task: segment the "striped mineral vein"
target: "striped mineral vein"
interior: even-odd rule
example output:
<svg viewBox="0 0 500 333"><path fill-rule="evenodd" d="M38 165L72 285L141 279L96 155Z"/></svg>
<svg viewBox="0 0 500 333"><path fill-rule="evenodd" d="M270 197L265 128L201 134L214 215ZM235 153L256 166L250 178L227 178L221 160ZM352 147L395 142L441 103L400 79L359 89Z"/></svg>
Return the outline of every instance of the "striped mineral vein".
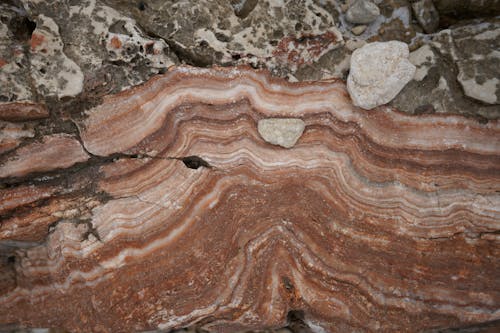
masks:
<svg viewBox="0 0 500 333"><path fill-rule="evenodd" d="M314 332L382 331L387 332L418 331L475 325L500 320L500 128L498 120L485 123L456 116L433 115L411 116L384 106L368 112L353 106L342 81L291 83L245 67L202 69L178 66L140 86L105 98L102 104L88 111L78 125L82 144L93 160L64 176L65 182L51 180L4 188L1 197L0 251L13 253L0 265L0 323L29 327L60 327L76 332L122 332L175 328L193 325L220 332L283 327L291 314L299 315ZM293 118L302 120L306 128L293 147L285 148L268 143L258 134L257 123L267 118ZM53 170L63 166L54 159Z"/></svg>

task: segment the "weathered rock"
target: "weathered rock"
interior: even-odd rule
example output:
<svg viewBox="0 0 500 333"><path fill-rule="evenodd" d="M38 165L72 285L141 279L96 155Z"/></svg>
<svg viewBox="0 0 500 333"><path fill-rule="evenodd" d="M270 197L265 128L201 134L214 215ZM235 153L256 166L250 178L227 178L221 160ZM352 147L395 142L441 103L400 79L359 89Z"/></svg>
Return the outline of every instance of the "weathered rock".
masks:
<svg viewBox="0 0 500 333"><path fill-rule="evenodd" d="M342 35L336 26L334 18L337 13L334 4L324 5L311 0L293 2L286 5L267 0L237 2L200 0L166 6L163 0L148 1L148 5L144 11L138 11L135 4L128 1L105 1L125 12L129 12L141 26L166 40L171 47L182 57L185 63L202 67L218 64L224 65L233 64L250 64L255 67L266 67L279 75L293 74L302 67L313 64L322 56L342 45Z"/></svg>
<svg viewBox="0 0 500 333"><path fill-rule="evenodd" d="M103 5L102 1L84 0L74 5L69 5L64 2L42 1L23 1L24 6L1 5L0 12L6 8L5 21L18 23L14 24L0 23L0 44L4 46L0 51L0 101L43 101L52 95L59 97L72 96L82 93L83 97L90 96L95 99L107 93L142 83L153 75L178 62L176 57L165 42L158 38L148 38L132 19L121 14L113 8ZM24 32L25 26L33 26L33 30ZM21 34L19 38L12 37Z"/></svg>
<svg viewBox="0 0 500 333"><path fill-rule="evenodd" d="M450 53L457 65L459 72L457 78L461 85L466 95L485 103L494 104L500 104L500 19L498 18L488 23L483 23L472 25L460 26L451 30L451 37L453 41L454 52Z"/></svg>
<svg viewBox="0 0 500 333"><path fill-rule="evenodd" d="M346 18L349 22L357 24L368 24L372 22L380 15L380 11L378 7L374 3L369 0L356 0L349 8L346 14Z"/></svg>
<svg viewBox="0 0 500 333"><path fill-rule="evenodd" d="M30 60L32 68L31 73L38 91L46 96L55 96L59 97L74 96L82 92L83 86L83 74L79 66L63 52L64 45L59 33L59 29L54 20L42 14L37 17L37 26L32 34L30 44Z"/></svg>
<svg viewBox="0 0 500 333"><path fill-rule="evenodd" d="M26 124L12 123L8 122L0 121L0 155L15 148L21 144L22 140L26 138L30 138L34 137L34 130L32 125Z"/></svg>
<svg viewBox="0 0 500 333"><path fill-rule="evenodd" d="M0 2L0 102L4 102L25 101L34 100L36 94L33 90L30 73L29 50L28 42L31 36L31 30L34 29L35 23L27 18L27 12L22 8L13 8L8 3Z"/></svg>
<svg viewBox="0 0 500 333"><path fill-rule="evenodd" d="M282 327L297 313L307 330L333 332L377 331L384 332L425 331L495 322L500 304L500 239L500 127L498 122L483 123L457 116L429 115L415 118L385 107L367 113L351 104L343 81L328 81L292 83L270 77L267 73L246 68L203 69L180 67L130 90L106 98L78 123L83 144L94 155L91 161L70 173L59 171L58 157L44 158L49 169L31 184L13 184L0 190L0 260L0 323L31 327L56 327L74 332L107 332L164 330L196 325L208 330L229 332ZM256 124L260 119L277 117L302 119L308 127L295 147L284 150L261 141ZM183 162L190 155L206 163L197 169Z"/></svg>
<svg viewBox="0 0 500 333"><path fill-rule="evenodd" d="M354 104L363 108L368 109L387 103L393 99L413 77L415 73L415 66L408 61L409 52L407 45L401 42L393 41L389 42L377 42L368 44L354 51L351 58L351 67L347 83L348 89Z"/></svg>
<svg viewBox="0 0 500 333"><path fill-rule="evenodd" d="M44 137L42 143L35 142L18 149L13 157L8 158L7 160L0 164L0 178L11 177L21 177L33 172L41 172L48 171L53 169L70 167L76 163L86 161L89 157L80 144L75 138L64 134L55 134L53 135Z"/></svg>
<svg viewBox="0 0 500 333"><path fill-rule="evenodd" d="M293 147L302 134L305 128L305 123L301 119L287 118L269 118L259 120L258 125L258 132L266 142L288 148Z"/></svg>
<svg viewBox="0 0 500 333"><path fill-rule="evenodd" d="M483 119L496 119L500 117L500 109L497 104L491 104L483 102L465 95L460 73L466 73L471 80L464 83L471 85L467 89L476 88L484 96L492 100L497 93L494 86L489 89L481 89L482 83L488 88L498 75L497 59L495 59L495 45L499 44L493 37L498 26L498 19L492 19L479 23L473 23L466 25L452 27L434 35L432 39L423 42L423 46L410 54L410 60L418 67L415 76L390 104L406 112L413 112L417 107L431 104L436 112L462 114ZM478 63L473 65L476 58Z"/></svg>
<svg viewBox="0 0 500 333"><path fill-rule="evenodd" d="M438 30L439 24L439 14L434 5L433 0L419 0L417 1L413 1L411 5L412 5L413 12L419 23L426 33L432 33Z"/></svg>

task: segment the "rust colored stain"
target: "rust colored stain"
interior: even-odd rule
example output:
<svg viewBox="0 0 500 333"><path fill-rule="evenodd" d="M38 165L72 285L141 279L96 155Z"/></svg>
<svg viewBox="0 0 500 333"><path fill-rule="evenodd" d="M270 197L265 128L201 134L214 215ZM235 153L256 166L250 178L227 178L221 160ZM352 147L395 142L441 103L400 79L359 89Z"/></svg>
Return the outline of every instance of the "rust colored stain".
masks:
<svg viewBox="0 0 500 333"><path fill-rule="evenodd" d="M0 59L0 68L7 64L8 62L3 59Z"/></svg>
<svg viewBox="0 0 500 333"><path fill-rule="evenodd" d="M117 49L121 48L122 44L122 43L118 37L116 36L115 36L111 39L110 43L113 48Z"/></svg>
<svg viewBox="0 0 500 333"><path fill-rule="evenodd" d="M39 34L33 33L31 39L30 44L31 42L31 50L34 50L44 42L45 38L45 36L41 34Z"/></svg>
<svg viewBox="0 0 500 333"><path fill-rule="evenodd" d="M273 52L273 55L284 62L296 64L297 68L306 63L312 63L312 61L318 58L334 44L338 42L337 36L332 32L329 31L318 35L308 34L304 34L300 36L287 36L282 39L281 40Z"/></svg>

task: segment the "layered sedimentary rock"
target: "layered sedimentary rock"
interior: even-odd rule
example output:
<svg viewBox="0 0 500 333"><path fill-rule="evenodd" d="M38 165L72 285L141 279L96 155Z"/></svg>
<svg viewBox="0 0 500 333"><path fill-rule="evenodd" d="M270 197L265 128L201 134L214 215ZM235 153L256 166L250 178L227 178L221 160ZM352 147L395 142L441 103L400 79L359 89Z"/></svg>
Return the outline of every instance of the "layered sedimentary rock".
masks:
<svg viewBox="0 0 500 333"><path fill-rule="evenodd" d="M59 327L82 332L129 332L156 328L167 329L193 325L224 332L285 326L290 313L299 315L316 332L377 331L402 332L475 325L500 320L500 126L497 120L483 123L461 117L436 115L410 116L384 106L367 112L352 105L343 81L291 83L269 77L267 73L244 68L204 69L177 67L133 89L105 98L102 104L88 111L78 125L84 149L93 157L87 164L62 174L62 179L38 178L29 184L11 182L2 192L1 252L8 255L0 267L0 323L32 327ZM303 120L306 129L292 148L284 148L267 142L258 134L258 121L269 118L294 118Z"/></svg>

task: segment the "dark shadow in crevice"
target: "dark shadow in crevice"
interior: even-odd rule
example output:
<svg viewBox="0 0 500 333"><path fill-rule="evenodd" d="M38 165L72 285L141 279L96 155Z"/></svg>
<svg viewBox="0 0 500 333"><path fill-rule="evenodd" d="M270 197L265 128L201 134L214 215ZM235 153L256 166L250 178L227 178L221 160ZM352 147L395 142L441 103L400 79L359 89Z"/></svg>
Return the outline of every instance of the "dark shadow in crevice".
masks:
<svg viewBox="0 0 500 333"><path fill-rule="evenodd" d="M198 156L188 156L186 157L181 158L181 159L184 164L187 168L193 169L197 169L201 167L211 168L210 164Z"/></svg>

